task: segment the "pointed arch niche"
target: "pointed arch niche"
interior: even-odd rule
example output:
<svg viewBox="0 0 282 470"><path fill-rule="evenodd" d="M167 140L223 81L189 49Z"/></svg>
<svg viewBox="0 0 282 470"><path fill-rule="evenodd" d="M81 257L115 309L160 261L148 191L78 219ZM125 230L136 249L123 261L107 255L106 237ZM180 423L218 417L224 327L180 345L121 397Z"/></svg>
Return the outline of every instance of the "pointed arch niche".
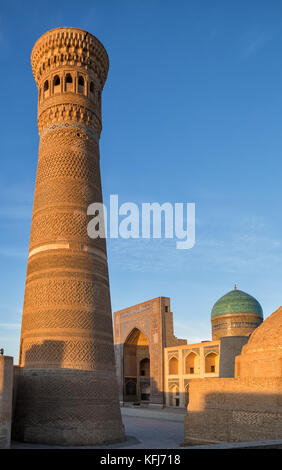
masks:
<svg viewBox="0 0 282 470"><path fill-rule="evenodd" d="M134 328L129 334L124 344L124 362L123 366L124 374L124 401L129 402L150 401L150 357L149 342L147 337L139 328ZM128 383L135 384L135 387L132 385L128 387ZM131 391L131 393L127 392Z"/></svg>

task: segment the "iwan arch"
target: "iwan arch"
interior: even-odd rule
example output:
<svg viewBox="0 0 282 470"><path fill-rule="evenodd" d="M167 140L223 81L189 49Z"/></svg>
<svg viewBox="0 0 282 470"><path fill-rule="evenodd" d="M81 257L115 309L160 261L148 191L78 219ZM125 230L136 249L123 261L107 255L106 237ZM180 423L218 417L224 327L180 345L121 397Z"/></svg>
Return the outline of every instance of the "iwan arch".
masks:
<svg viewBox="0 0 282 470"><path fill-rule="evenodd" d="M170 298L160 297L114 313L114 337L117 373L119 386L119 394L121 403L126 401L133 402L140 401L149 402L155 405L163 405L164 375L164 362L163 351L166 346L179 346L187 341L178 339L173 335L173 318L170 309Z"/></svg>
<svg viewBox="0 0 282 470"><path fill-rule="evenodd" d="M233 290L217 301L212 310L211 316L212 328L212 340L193 344L187 344L187 340L175 338L173 330L173 314L170 308L170 299L166 297L159 297L119 311L114 313L114 338L119 388L120 403L145 403L155 406L187 407L189 400L189 386L194 379L205 378L234 377L235 357L240 354L243 345L247 343L250 335L261 323L263 319L262 308L255 298L237 289Z"/></svg>

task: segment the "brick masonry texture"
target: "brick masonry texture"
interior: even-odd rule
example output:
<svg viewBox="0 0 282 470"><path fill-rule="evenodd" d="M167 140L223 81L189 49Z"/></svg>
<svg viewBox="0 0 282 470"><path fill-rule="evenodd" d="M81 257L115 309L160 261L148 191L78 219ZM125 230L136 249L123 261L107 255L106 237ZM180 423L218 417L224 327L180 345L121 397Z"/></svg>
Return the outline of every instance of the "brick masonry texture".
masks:
<svg viewBox="0 0 282 470"><path fill-rule="evenodd" d="M241 354L235 358L235 378L203 379L195 380L191 383L188 410L188 414L185 418L185 442L201 442L256 441L281 439L282 434L282 308L281 307L264 321L252 334L248 342L243 346Z"/></svg>
<svg viewBox="0 0 282 470"><path fill-rule="evenodd" d="M2 356L1 354L0 359L0 449L6 448L6 449L10 447L11 428L12 416L12 407L13 385L13 358L8 356Z"/></svg>
<svg viewBox="0 0 282 470"><path fill-rule="evenodd" d="M101 131L101 97L109 66L107 53L101 43L88 32L74 28L57 28L46 33L36 42L31 55L32 68L38 89L38 125L40 140L23 312L15 416L13 431L15 437L24 441L68 445L92 445L122 440L124 433L119 407L115 363L106 245L103 239L89 239L87 232L88 221L87 210L89 203L102 202L100 168L99 139Z"/></svg>

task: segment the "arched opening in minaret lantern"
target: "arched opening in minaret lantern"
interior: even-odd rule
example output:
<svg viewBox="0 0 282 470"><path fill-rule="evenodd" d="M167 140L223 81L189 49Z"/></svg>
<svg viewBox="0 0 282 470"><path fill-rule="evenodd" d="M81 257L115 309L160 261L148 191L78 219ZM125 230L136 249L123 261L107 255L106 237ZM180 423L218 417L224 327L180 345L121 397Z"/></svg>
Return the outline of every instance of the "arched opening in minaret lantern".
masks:
<svg viewBox="0 0 282 470"><path fill-rule="evenodd" d="M72 75L69 73L67 73L65 79L65 90L66 92L71 91L73 91L73 82Z"/></svg>
<svg viewBox="0 0 282 470"><path fill-rule="evenodd" d="M48 95L49 97L49 82L47 79L44 83L43 89L44 97L45 99Z"/></svg>
<svg viewBox="0 0 282 470"><path fill-rule="evenodd" d="M60 92L60 79L59 75L55 75L54 79L53 80L53 86L54 92L55 94Z"/></svg>
<svg viewBox="0 0 282 470"><path fill-rule="evenodd" d="M78 92L83 94L84 92L84 80L83 76L79 75L78 80Z"/></svg>

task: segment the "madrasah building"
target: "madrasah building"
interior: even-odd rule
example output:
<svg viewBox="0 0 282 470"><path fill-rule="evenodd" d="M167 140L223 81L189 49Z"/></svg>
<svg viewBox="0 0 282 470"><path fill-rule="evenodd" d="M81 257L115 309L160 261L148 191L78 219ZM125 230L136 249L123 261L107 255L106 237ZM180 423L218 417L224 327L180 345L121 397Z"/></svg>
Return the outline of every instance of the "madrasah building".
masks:
<svg viewBox="0 0 282 470"><path fill-rule="evenodd" d="M173 314L170 307L170 297L158 297L118 311L114 312L114 338L119 394L121 404L133 403L140 404L147 404L158 407L175 407L186 408L189 402L189 388L193 380L201 378L234 378L235 364L235 357L240 355L242 348L248 341L250 336L263 321L263 310L258 301L250 295L238 289L235 284L234 289L223 296L213 306L211 313L212 340L187 345L187 340L174 337L173 320Z"/></svg>

